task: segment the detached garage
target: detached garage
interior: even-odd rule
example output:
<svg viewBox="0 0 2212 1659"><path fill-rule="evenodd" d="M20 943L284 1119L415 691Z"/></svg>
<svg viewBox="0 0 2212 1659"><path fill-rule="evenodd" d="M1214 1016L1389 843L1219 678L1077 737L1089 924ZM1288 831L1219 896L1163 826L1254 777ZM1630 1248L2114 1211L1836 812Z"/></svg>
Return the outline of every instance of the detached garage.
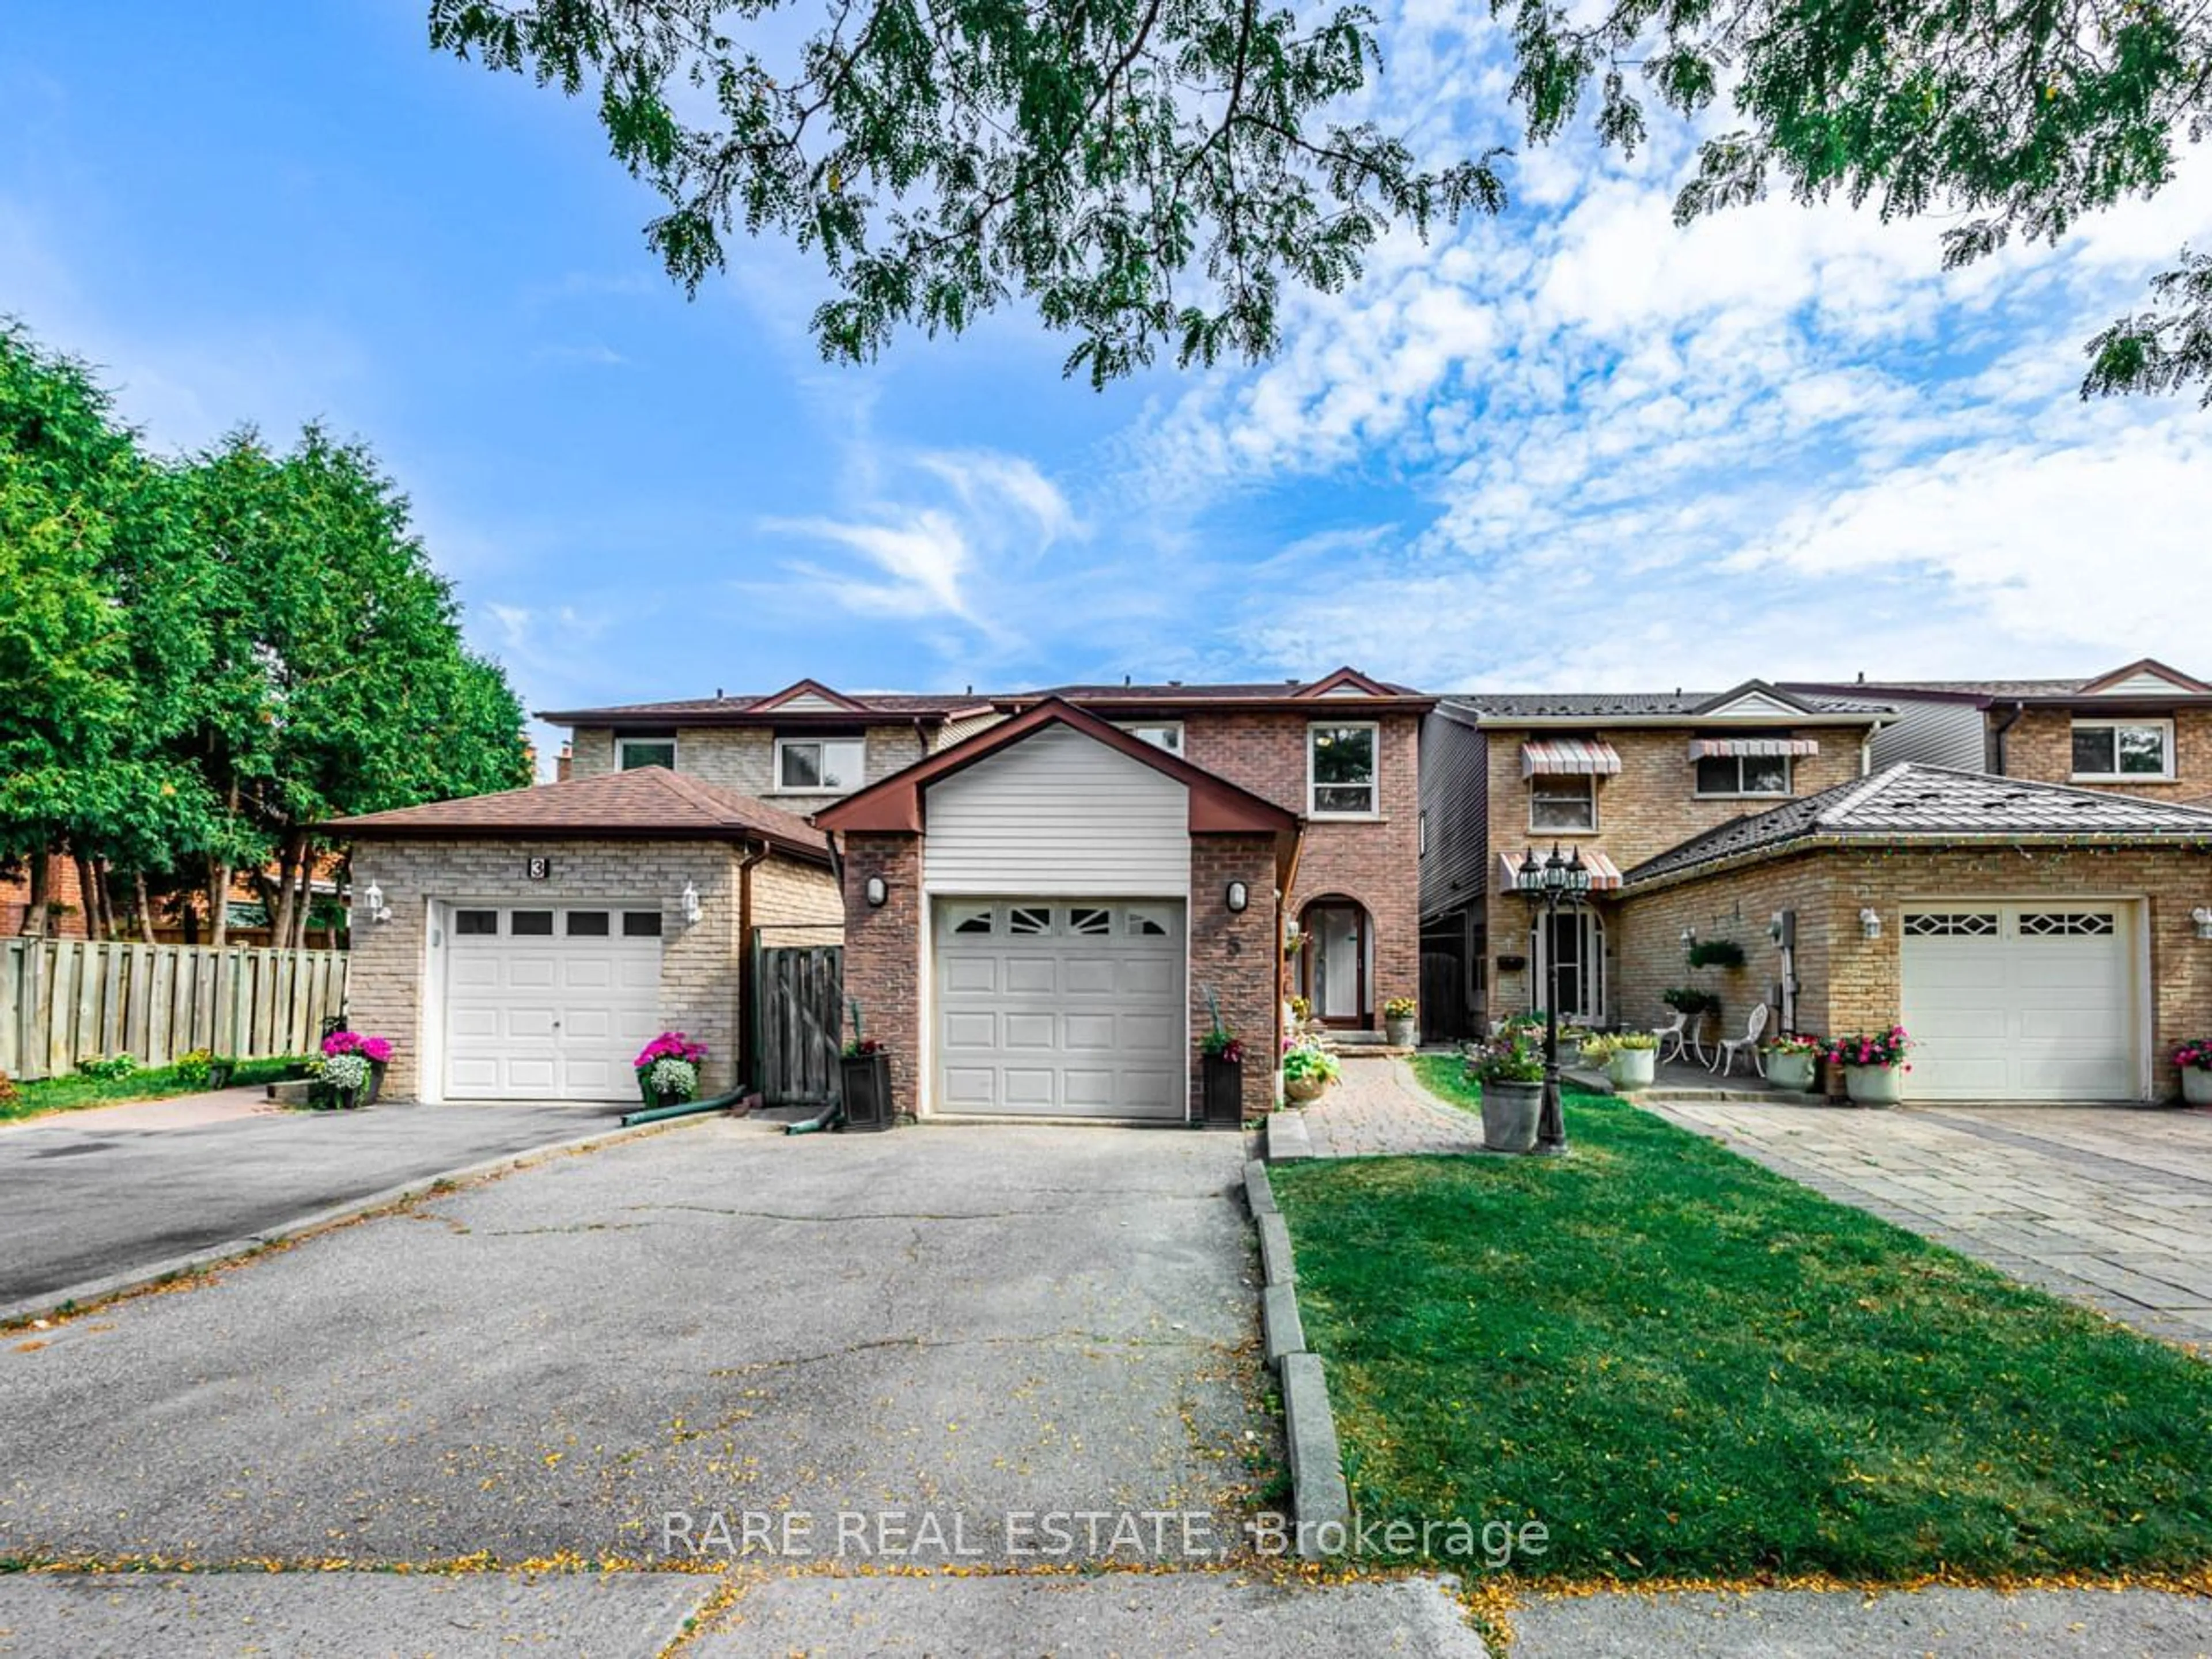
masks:
<svg viewBox="0 0 2212 1659"><path fill-rule="evenodd" d="M805 925L826 943L842 915L825 837L803 820L730 790L651 767L335 822L325 831L351 840L356 906L348 1014L355 1028L390 1036L396 1048L386 1092L419 1100L635 1101L633 1057L659 1031L675 1028L709 1047L702 1088L720 1093L750 1074L743 1000L747 945L755 928ZM373 921L360 896L375 887L384 910Z"/></svg>
<svg viewBox="0 0 2212 1659"><path fill-rule="evenodd" d="M1751 1000L1767 1000L1779 1020L1786 992L1796 1029L1828 1038L1904 1026L1914 1045L1903 1085L1905 1102L2131 1102L2170 1098L2179 1092L2172 1049L2212 1029L2212 939L2200 938L2194 912L2212 904L2212 812L2122 795L1906 763L1727 825L1627 872L1621 892L1622 976L1639 1003L1682 979L1681 938L1731 938L1745 948L1747 965L1720 988L1729 1036L1740 1034Z"/></svg>

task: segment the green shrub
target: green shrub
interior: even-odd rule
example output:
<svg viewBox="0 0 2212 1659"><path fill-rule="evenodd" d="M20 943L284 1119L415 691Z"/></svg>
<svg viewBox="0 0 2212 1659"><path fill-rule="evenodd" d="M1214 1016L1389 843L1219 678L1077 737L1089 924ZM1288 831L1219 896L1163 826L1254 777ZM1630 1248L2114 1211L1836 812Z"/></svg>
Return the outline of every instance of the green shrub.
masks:
<svg viewBox="0 0 2212 1659"><path fill-rule="evenodd" d="M129 1076L138 1069L138 1063L134 1057L125 1053L103 1057L86 1060L80 1062L77 1069L82 1075L100 1081L115 1080Z"/></svg>
<svg viewBox="0 0 2212 1659"><path fill-rule="evenodd" d="M171 1068L179 1082L197 1088L204 1088L210 1083L213 1067L213 1056L209 1049L203 1048L190 1051L178 1058Z"/></svg>

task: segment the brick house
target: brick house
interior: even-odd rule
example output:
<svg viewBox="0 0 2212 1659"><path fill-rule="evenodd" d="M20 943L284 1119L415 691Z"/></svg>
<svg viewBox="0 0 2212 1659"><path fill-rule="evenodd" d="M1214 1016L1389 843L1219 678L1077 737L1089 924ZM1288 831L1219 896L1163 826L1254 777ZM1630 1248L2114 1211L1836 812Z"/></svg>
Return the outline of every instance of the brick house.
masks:
<svg viewBox="0 0 2212 1659"><path fill-rule="evenodd" d="M1261 1060L1244 1069L1247 1110L1272 1106L1284 1004L1304 994L1321 1018L1346 1030L1371 1028L1389 996L1413 994L1417 981L1419 723L1433 700L1346 669L1304 684L1079 686L997 701L1004 718L816 815L842 857L847 909L846 986L890 1049L898 1103L918 1115L1063 1115L1184 1121L1198 1113L1199 1042L1217 1012Z"/></svg>
<svg viewBox="0 0 2212 1659"><path fill-rule="evenodd" d="M1814 794L1863 772L1869 744L1889 714L1884 706L1861 698L1795 695L1756 681L1719 694L1464 694L1444 696L1424 725L1421 809L1428 824L1419 887L1425 963L1422 998L1428 1035L1449 1038L1480 1033L1505 1016L1540 1005L1554 957L1560 966L1562 1015L1584 1024L1647 1023L1652 1010L1623 994L1635 965L1624 957L1618 898L1623 872L1714 828L1775 803ZM1513 891L1504 858L1556 846L1577 848L1595 872L1593 901L1540 938L1528 902Z"/></svg>
<svg viewBox="0 0 2212 1659"><path fill-rule="evenodd" d="M1903 1023L1918 1044L1907 1097L1923 1099L2148 1099L2173 1092L2170 1047L2212 1023L2212 814L2107 777L2063 784L1916 763L1877 763L1901 717L1887 688L1753 685L1717 696L1446 696L1425 731L1424 991L1434 1028L1457 1007L1468 1031L1541 1003L1556 960L1562 1013L1595 1025L1653 1029L1669 1019L1666 990L1693 986L1721 999L1721 1032L1738 1036L1762 1004L1775 1028L1832 1036ZM1592 899L1544 938L1510 884L1512 863L1529 844L1577 846L1597 873ZM2103 690L2075 687L2048 710L2057 732L2142 715L2125 672ZM1688 946L1724 939L1742 951L1741 969L1689 966ZM2121 697L2076 715L2077 698Z"/></svg>
<svg viewBox="0 0 2212 1659"><path fill-rule="evenodd" d="M1896 714L1871 746L1874 766L1912 762L2185 803L2212 795L2212 686L2148 658L2089 678L1888 682L1796 686L1803 696L1840 695L1870 698L1888 704Z"/></svg>
<svg viewBox="0 0 2212 1659"><path fill-rule="evenodd" d="M635 1100L632 1058L660 1030L678 1029L708 1046L702 1090L723 1093L750 1071L746 942L757 927L836 928L842 911L825 838L801 817L717 786L648 764L554 784L339 820L325 828L352 841L355 909L348 1014L356 1029L386 1036L395 1046L386 1090L399 1099Z"/></svg>

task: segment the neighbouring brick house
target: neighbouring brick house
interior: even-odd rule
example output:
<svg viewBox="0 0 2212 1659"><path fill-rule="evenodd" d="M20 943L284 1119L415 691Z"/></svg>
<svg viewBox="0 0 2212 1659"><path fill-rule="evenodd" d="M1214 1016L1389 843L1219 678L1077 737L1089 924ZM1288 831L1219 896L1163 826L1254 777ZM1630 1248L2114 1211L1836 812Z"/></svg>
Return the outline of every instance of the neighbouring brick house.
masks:
<svg viewBox="0 0 2212 1659"><path fill-rule="evenodd" d="M2148 658L2087 678L1888 682L1792 687L1803 696L1849 695L1887 702L1897 714L1872 744L1872 763L1917 763L2185 803L2212 796L2212 686Z"/></svg>
<svg viewBox="0 0 2212 1659"><path fill-rule="evenodd" d="M1419 723L1433 700L1346 669L1304 684L1079 686L997 701L1004 718L815 816L842 852L847 910L845 985L890 1048L901 1109L920 1113L1187 1120L1198 1113L1199 1043L1215 1014L1247 1042L1246 1109L1272 1106L1284 1002L1306 994L1319 1017L1346 1030L1370 1028L1389 996L1413 994L1417 979Z"/></svg>
<svg viewBox="0 0 2212 1659"><path fill-rule="evenodd" d="M678 1028L710 1048L702 1087L720 1094L748 1072L747 942L759 927L827 928L831 939L842 912L825 838L802 818L714 785L651 765L550 785L340 820L325 827L352 841L355 908L348 1015L355 1028L389 1036L396 1050L386 1088L399 1099L635 1100L631 1059L659 1030Z"/></svg>
<svg viewBox="0 0 2212 1659"><path fill-rule="evenodd" d="M1671 1017L1663 994L1685 985L1720 997L1719 1034L1738 1036L1761 1004L1777 1029L1832 1036L1904 1024L1917 1042L1907 1097L1927 1099L2146 1099L2173 1092L2170 1047L2212 1024L2212 815L2137 787L2080 787L1926 764L1875 764L1899 719L1888 688L1753 685L1717 696L1447 696L1425 732L1425 997L1458 994L1469 1030L1542 1004L1556 959L1562 1012L1594 1024L1655 1029ZM1555 843L1577 848L1597 874L1592 899L1546 939L1511 887L1511 866L1531 844L1547 854ZM1689 966L1691 945L1727 940L1743 952L1741 969Z"/></svg>

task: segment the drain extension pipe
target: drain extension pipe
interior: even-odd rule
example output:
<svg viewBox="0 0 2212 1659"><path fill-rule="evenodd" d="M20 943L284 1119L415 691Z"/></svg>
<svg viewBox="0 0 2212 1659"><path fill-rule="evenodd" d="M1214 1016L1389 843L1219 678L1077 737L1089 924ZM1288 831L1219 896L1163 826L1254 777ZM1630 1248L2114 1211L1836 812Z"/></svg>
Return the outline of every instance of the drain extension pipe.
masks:
<svg viewBox="0 0 2212 1659"><path fill-rule="evenodd" d="M659 1107L640 1109L623 1115L619 1121L621 1127L626 1127L662 1121L712 1111L725 1110L744 1104L752 1097L749 1091L741 1088L725 1095Z"/></svg>
<svg viewBox="0 0 2212 1659"><path fill-rule="evenodd" d="M784 1132L787 1135L806 1134L842 1128L846 1120L842 1100L825 1108L821 1113L811 1118L793 1122L787 1126Z"/></svg>

